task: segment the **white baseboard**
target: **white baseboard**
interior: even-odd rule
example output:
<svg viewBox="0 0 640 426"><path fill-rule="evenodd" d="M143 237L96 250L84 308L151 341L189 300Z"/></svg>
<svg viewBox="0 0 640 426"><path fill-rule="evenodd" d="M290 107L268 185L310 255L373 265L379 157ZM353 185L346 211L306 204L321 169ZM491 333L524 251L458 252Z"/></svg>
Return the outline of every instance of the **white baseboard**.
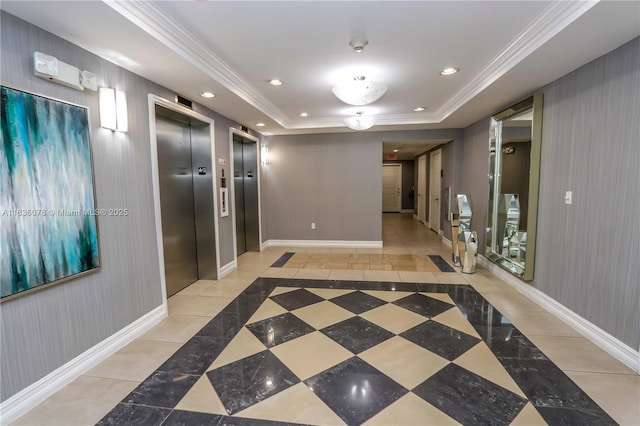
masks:
<svg viewBox="0 0 640 426"><path fill-rule="evenodd" d="M223 278L232 272L237 269L237 260L234 260L225 265L220 268L218 279L219 280Z"/></svg>
<svg viewBox="0 0 640 426"><path fill-rule="evenodd" d="M269 240L267 241L261 242L260 250L261 252L265 250L266 248L270 247Z"/></svg>
<svg viewBox="0 0 640 426"><path fill-rule="evenodd" d="M168 316L167 305L163 304L89 349L36 382L4 401L0 405L0 424L8 424L13 422L21 416L82 375L147 331Z"/></svg>
<svg viewBox="0 0 640 426"><path fill-rule="evenodd" d="M452 248L452 244L451 240L447 239L446 237L442 236L441 240L444 245L451 249Z"/></svg>
<svg viewBox="0 0 640 426"><path fill-rule="evenodd" d="M412 213L415 211L412 209L401 209L400 213Z"/></svg>
<svg viewBox="0 0 640 426"><path fill-rule="evenodd" d="M615 358L636 372L640 374L640 351L635 350L607 332L582 317L543 292L517 278L497 265L489 261L485 256L478 255L478 263L521 293L570 326Z"/></svg>
<svg viewBox="0 0 640 426"><path fill-rule="evenodd" d="M418 218L417 214L414 213L413 215L413 219L418 220Z"/></svg>
<svg viewBox="0 0 640 426"><path fill-rule="evenodd" d="M263 243L265 247L327 247L350 248L382 248L383 245L382 241L354 241L332 240L269 240Z"/></svg>

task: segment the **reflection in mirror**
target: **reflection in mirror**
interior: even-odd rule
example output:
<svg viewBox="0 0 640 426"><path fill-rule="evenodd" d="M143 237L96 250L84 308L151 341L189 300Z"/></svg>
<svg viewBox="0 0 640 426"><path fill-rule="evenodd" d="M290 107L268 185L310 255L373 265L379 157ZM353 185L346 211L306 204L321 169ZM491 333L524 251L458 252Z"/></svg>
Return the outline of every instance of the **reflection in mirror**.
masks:
<svg viewBox="0 0 640 426"><path fill-rule="evenodd" d="M489 172L489 199L487 233L487 257L507 270L526 280L533 280L533 269L537 207L540 152L540 143L542 104L542 95L535 95L493 116L490 127Z"/></svg>

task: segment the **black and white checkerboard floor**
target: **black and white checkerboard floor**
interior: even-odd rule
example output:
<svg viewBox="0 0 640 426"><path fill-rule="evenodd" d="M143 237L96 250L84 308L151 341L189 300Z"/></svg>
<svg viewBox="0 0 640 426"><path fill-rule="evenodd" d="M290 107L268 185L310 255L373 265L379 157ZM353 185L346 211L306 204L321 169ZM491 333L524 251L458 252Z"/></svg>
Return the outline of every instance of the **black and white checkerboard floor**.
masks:
<svg viewBox="0 0 640 426"><path fill-rule="evenodd" d="M506 318L469 285L259 278L213 319L101 420L100 424L188 425L313 424L383 425L456 424L563 424L616 424L613 420Z"/></svg>

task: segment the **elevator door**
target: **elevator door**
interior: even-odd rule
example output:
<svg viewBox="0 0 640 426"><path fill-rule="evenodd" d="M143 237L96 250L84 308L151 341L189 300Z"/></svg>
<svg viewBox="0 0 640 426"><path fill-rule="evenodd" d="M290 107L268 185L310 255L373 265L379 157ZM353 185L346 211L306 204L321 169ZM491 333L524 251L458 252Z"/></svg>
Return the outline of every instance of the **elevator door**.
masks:
<svg viewBox="0 0 640 426"><path fill-rule="evenodd" d="M198 280L198 273L196 231L194 209L194 195L192 167L191 133L189 124L179 122L157 114L156 119L156 133L158 152L158 160L164 256L167 296L171 296L192 283Z"/></svg>
<svg viewBox="0 0 640 426"><path fill-rule="evenodd" d="M237 254L239 255L247 251L260 251L258 200L258 186L257 142L234 134L233 141L234 181L237 245Z"/></svg>

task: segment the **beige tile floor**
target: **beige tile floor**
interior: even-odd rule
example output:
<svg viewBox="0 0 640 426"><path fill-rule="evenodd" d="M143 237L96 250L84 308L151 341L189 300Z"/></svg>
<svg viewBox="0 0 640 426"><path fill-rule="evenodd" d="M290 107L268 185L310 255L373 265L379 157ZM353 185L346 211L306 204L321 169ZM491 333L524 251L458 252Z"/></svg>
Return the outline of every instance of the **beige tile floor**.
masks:
<svg viewBox="0 0 640 426"><path fill-rule="evenodd" d="M219 281L198 281L168 300L169 316L149 331L18 419L15 425L84 425L95 424L146 377L259 276L270 277L453 283L469 283L506 316L618 423L631 426L640 424L640 376L610 356L588 340L486 270L479 266L474 274L404 271L381 271L361 269L270 268L271 264L286 251L322 255L438 254L449 260L450 252L437 235L416 222L408 215L383 215L383 249L307 248L292 247L270 248L260 253L250 252L239 257L237 270ZM267 418L272 410L294 410L302 422L313 419L324 424L344 424L331 411L320 409L314 394L300 384L281 393L286 404L279 404L275 397L247 409L243 415ZM430 424L452 424L450 418L444 418L437 409L430 410L414 395L407 395L370 420L366 424L386 425L415 424L415 419L419 418ZM390 366L398 362L411 362L412 352L395 339L384 343L388 351L375 351L362 355L382 360ZM300 317L317 327L341 320L341 308L336 307L335 318L318 318L312 306L299 311ZM476 370L483 359L492 362L484 345L474 349L475 356L456 360L467 368ZM323 336L312 334L292 350L314 356L314 349L324 345ZM251 333L245 333L242 346L226 351L226 356L246 356L258 348ZM526 425L540 424L541 419L533 407L527 405L512 424ZM197 393L207 394L212 386L202 379L191 389L190 404L198 405ZM267 304L261 312L256 312L252 321L278 313L278 307ZM510 377L495 377L506 387L515 389ZM302 363L299 373L305 376L315 373ZM416 380L409 374L396 379L410 384ZM369 314L374 322L377 315L389 314L373 310ZM442 322L463 321L456 318L441 318ZM344 357L338 348L331 357ZM206 407L177 407L206 411ZM411 323L412 319L404 317L398 321ZM491 366L483 365L484 371L491 371ZM216 361L227 363L229 359Z"/></svg>

